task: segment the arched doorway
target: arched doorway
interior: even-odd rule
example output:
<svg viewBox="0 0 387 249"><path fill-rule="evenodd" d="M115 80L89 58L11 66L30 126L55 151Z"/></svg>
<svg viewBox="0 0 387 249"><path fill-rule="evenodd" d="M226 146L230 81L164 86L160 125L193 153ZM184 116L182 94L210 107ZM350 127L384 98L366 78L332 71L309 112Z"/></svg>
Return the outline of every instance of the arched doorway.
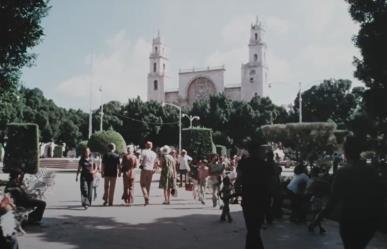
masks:
<svg viewBox="0 0 387 249"><path fill-rule="evenodd" d="M191 81L191 82L188 88L187 93L187 100L189 105L191 105L197 100L209 99L207 98L211 95L212 95L216 94L216 90L215 85L211 80L205 77L198 77Z"/></svg>

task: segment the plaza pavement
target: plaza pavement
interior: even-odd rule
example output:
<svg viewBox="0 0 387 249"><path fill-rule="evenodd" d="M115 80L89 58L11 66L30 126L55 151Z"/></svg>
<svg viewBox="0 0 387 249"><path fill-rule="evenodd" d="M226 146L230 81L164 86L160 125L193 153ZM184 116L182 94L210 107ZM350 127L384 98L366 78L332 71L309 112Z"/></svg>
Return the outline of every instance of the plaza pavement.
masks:
<svg viewBox="0 0 387 249"><path fill-rule="evenodd" d="M93 206L85 211L80 205L79 183L75 182L75 172L56 172L56 185L46 194L48 205L44 217L42 226L26 227L27 234L18 238L21 249L148 249L212 249L216 248L227 249L233 249L244 248L245 229L240 205L230 205L234 223L223 223L219 222L220 209L212 207L209 194L206 205L201 204L193 199L192 193L179 189L178 197L173 198L171 205L162 205L162 190L158 188L157 176L152 184L150 206L144 207L138 181L135 186L135 204L131 207L123 206L120 198L122 191L122 178L118 178L115 199L115 207L104 207L101 200L103 189L102 184L98 190L98 197ZM331 249L342 248L342 244L339 237L337 224L332 222L326 222L327 233L323 235L308 233L305 225L296 225L285 220L277 222L262 232L265 248L273 249L292 248L296 249L309 248L314 249L327 248ZM373 249L387 248L387 234L377 234L368 248ZM1 175L2 180L7 176Z"/></svg>

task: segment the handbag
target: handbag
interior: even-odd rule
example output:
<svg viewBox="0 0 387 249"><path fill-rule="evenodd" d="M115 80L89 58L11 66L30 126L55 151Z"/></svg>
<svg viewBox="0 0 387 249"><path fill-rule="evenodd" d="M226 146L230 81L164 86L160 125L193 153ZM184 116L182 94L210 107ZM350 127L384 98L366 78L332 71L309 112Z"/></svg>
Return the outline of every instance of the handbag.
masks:
<svg viewBox="0 0 387 249"><path fill-rule="evenodd" d="M193 183L190 182L186 184L185 187L186 191L193 191Z"/></svg>

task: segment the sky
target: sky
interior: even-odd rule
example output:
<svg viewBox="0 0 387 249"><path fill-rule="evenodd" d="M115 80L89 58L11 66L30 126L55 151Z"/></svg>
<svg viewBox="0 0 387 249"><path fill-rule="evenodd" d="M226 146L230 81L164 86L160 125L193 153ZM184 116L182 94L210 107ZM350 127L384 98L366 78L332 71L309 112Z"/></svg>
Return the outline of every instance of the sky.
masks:
<svg viewBox="0 0 387 249"><path fill-rule="evenodd" d="M178 69L185 68L215 66L225 65L225 86L239 84L241 80L241 64L247 62L250 26L258 16L265 29L264 39L267 45L268 85L264 85L264 95L269 97L277 104L286 106L293 102L297 94L300 81L303 90L326 79L335 78L351 79L355 86L362 84L353 77L354 67L352 63L354 56L359 56L359 51L353 44L352 39L360 27L352 21L348 12L348 6L344 0L212 0L117 0L113 1L99 0L51 0L52 8L42 22L45 34L40 44L30 50L38 55L34 66L23 70L22 83L29 88L37 87L42 89L46 97L53 99L56 104L63 107L88 110L90 105L90 88L92 108L97 108L101 103L116 100L125 103L128 99L140 96L145 102L147 89L147 77L152 38L159 32L168 50L168 75L166 90L177 89Z"/></svg>

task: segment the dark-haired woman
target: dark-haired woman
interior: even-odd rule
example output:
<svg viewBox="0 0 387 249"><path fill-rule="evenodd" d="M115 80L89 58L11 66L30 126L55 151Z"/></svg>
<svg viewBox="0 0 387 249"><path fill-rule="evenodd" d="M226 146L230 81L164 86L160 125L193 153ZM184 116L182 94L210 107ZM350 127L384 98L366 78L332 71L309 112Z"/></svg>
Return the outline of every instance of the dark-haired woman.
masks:
<svg viewBox="0 0 387 249"><path fill-rule="evenodd" d="M80 179L81 201L83 207L86 209L90 206L91 206L92 200L93 184L94 174L96 173L96 169L95 165L92 160L91 155L90 149L86 148L80 159L78 168L76 176L76 181L78 181L79 172L81 176Z"/></svg>

